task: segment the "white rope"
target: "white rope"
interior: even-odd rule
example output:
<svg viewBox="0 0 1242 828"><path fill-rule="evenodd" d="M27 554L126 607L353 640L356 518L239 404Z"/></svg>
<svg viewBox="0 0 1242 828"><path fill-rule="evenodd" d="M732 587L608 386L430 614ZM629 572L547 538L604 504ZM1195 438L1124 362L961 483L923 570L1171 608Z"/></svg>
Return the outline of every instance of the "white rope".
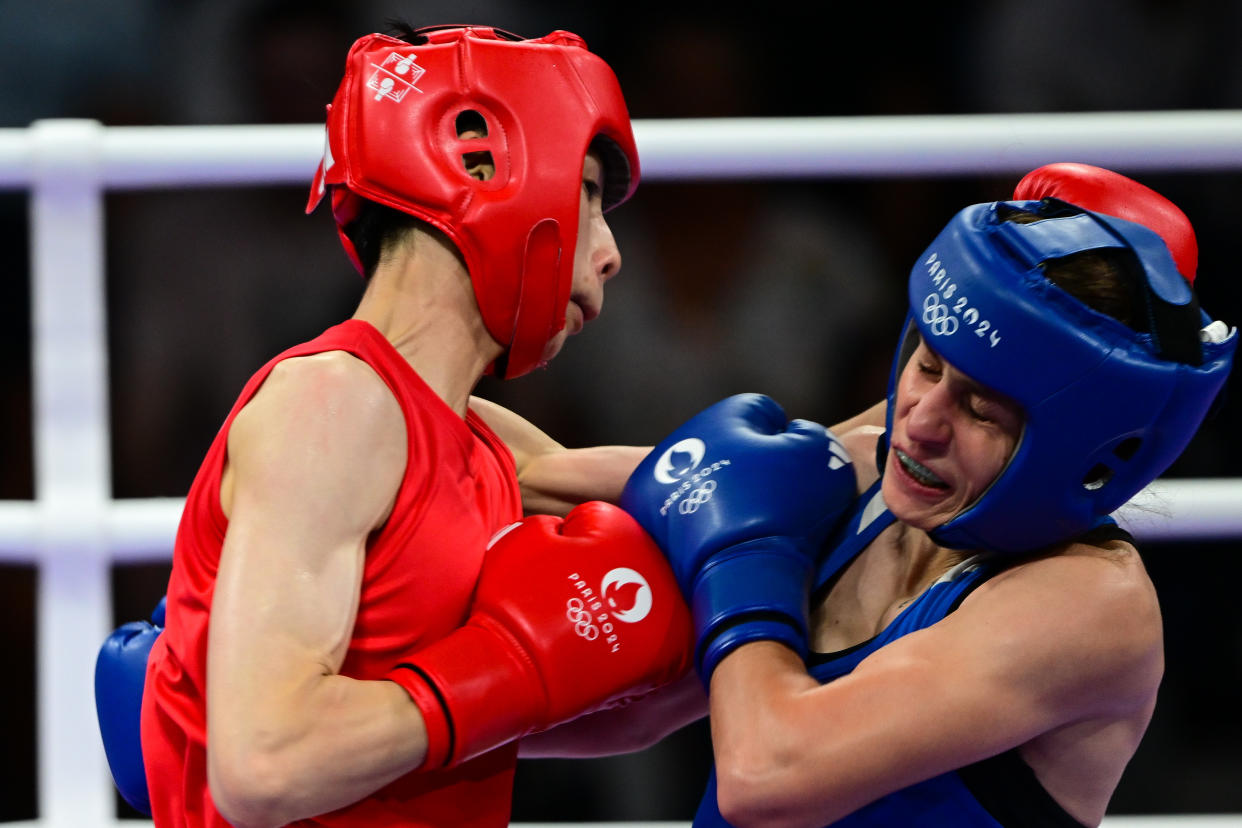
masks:
<svg viewBox="0 0 1242 828"><path fill-rule="evenodd" d="M637 120L634 126L645 178L655 180L692 177L733 178L818 176L968 175L1023 172L1050 161L1074 160L1127 170L1194 171L1242 168L1242 111L1205 111L1045 114ZM121 189L238 184L306 184L324 146L321 125L248 125L181 127L109 127L101 130L95 148L101 185ZM36 136L31 129L0 129L0 188L22 188L32 184Z"/></svg>
<svg viewBox="0 0 1242 828"><path fill-rule="evenodd" d="M1203 480L1181 480L1160 480L1144 490L1117 513L1118 520L1141 541L1163 542L1183 540L1222 540L1242 537L1242 479ZM184 502L180 498L119 499L107 504L102 516L103 530L101 542L110 559L119 563L156 563L170 560L172 547ZM33 563L37 561L44 534L39 505L33 502L0 501L0 561Z"/></svg>

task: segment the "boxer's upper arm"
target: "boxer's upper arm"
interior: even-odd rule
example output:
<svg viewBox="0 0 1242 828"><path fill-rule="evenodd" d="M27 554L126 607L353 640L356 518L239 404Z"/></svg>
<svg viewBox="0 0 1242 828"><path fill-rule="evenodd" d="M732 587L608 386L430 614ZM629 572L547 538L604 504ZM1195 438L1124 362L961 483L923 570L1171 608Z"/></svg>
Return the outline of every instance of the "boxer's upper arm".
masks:
<svg viewBox="0 0 1242 828"><path fill-rule="evenodd" d="M740 816L762 813L829 823L890 792L1027 743L1042 735L1075 723L1117 721L1150 704L1162 669L1159 613L1149 583L1102 557L1057 556L1018 567L982 586L945 620L896 640L865 659L851 674L819 686L788 649L761 643L741 648L718 667L711 685L711 712L722 808Z"/></svg>
<svg viewBox="0 0 1242 828"><path fill-rule="evenodd" d="M521 416L489 400L472 395L469 400L469 408L485 422L507 446L513 454L519 477L521 478L530 462L546 454L564 451L564 447L536 426Z"/></svg>
<svg viewBox="0 0 1242 828"><path fill-rule="evenodd" d="M506 444L515 457L524 510L529 514L539 513L564 515L577 504L590 500L617 501L627 479L651 447L608 446L568 449L525 419L495 403L478 397L471 397L470 406ZM866 410L832 427L854 459L857 467L860 485L863 489L875 479L873 455L876 436L885 424L885 401L881 401Z"/></svg>
<svg viewBox="0 0 1242 828"><path fill-rule="evenodd" d="M608 446L568 449L522 417L490 401L472 396L470 406L506 444L514 455L525 513L564 515L577 504L591 500L600 500L615 503L628 477L648 451L649 447Z"/></svg>
<svg viewBox="0 0 1242 828"><path fill-rule="evenodd" d="M883 428L871 425L861 425L844 432L835 432L854 464L857 486L859 493L866 491L879 477L880 471L877 466L876 448L879 438L883 433Z"/></svg>
<svg viewBox="0 0 1242 828"><path fill-rule="evenodd" d="M884 428L886 424L886 400L881 400L867 409L843 421L829 427L835 434L843 435L862 426L868 426Z"/></svg>
<svg viewBox="0 0 1242 828"><path fill-rule="evenodd" d="M281 363L234 421L229 434L229 462L232 486L229 520L212 601L208 647L208 768L215 782L235 790L252 782L244 777L260 758L304 741L317 726L312 698L320 678L337 673L347 651L357 610L366 539L390 510L405 467L406 441L401 411L388 389L369 367L349 356L336 352Z"/></svg>

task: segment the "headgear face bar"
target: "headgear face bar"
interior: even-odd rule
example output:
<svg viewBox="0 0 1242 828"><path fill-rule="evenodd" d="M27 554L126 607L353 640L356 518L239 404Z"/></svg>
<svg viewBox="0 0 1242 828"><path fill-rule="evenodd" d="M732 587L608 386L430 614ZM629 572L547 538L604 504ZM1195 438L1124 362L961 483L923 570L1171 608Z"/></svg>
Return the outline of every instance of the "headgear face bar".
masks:
<svg viewBox="0 0 1242 828"><path fill-rule="evenodd" d="M938 354L974 380L1018 402L1025 422L1009 463L976 501L930 534L942 546L1019 553L1071 538L1093 527L1167 469L1190 441L1227 378L1238 339L1236 330L1208 322L1159 235L1140 225L1047 198L1041 202L1002 202L970 206L955 216L914 265L909 280L910 313L889 381L888 427L891 434L898 378L912 350L915 331ZM1101 249L1128 250L1138 260L1142 295L1151 331L1141 333L1077 300L1044 277L1042 264L1080 252ZM1028 224L1002 220L1006 211L1017 209L1048 217Z"/></svg>
<svg viewBox="0 0 1242 828"><path fill-rule="evenodd" d="M344 230L356 219L363 198L409 213L445 233L463 255L487 331L507 349L493 370L507 379L527 372L538 364L546 344L564 325L573 274L583 160L592 146L602 152L605 170L604 208L609 210L629 198L639 182L639 163L627 109L614 72L575 35L561 30L527 41L489 27L445 27L419 30L427 42L417 45L376 33L359 39L348 54L345 75L329 108L324 157L315 175L307 211L313 210L327 191L345 249L360 271L360 262ZM469 175L463 156L489 152L496 171L487 181ZM486 136L460 138L459 117L485 125Z"/></svg>

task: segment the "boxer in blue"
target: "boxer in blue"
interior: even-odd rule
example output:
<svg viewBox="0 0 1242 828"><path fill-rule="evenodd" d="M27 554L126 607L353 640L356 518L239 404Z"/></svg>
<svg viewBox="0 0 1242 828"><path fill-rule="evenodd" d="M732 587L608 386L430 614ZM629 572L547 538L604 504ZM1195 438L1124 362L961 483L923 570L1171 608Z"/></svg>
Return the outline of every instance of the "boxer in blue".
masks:
<svg viewBox="0 0 1242 828"><path fill-rule="evenodd" d="M693 611L697 632L696 666L709 697L715 765L695 826L1096 826L1150 719L1164 663L1158 600L1131 538L1108 516L1176 460L1210 408L1231 366L1238 334L1200 310L1192 288L1194 244L1188 223L1165 224L1165 200L1133 181L1090 167L1059 170L1055 188L1014 201L975 205L956 215L911 268L908 317L892 369L887 403L818 439L810 423L787 423L777 404L759 396L729 398L695 417L654 450L630 478L621 501L664 548ZM835 468L839 485L806 492L803 468Z"/></svg>

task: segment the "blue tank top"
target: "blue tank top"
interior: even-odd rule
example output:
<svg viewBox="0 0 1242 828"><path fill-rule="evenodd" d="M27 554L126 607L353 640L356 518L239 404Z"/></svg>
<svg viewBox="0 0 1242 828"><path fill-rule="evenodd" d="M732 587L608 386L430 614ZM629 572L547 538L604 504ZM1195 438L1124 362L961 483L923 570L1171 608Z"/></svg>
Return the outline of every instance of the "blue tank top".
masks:
<svg viewBox="0 0 1242 828"><path fill-rule="evenodd" d="M1045 790L1015 749L893 792L833 823L831 828L893 828L898 825L931 828L1083 828ZM978 554L957 565L926 589L874 638L842 651L826 654L812 653L808 659L808 672L823 684L850 673L865 657L908 633L931 626L951 613L975 588L1005 568L1011 561ZM853 513L824 547L828 551L817 570L816 595L823 596L841 573L895 518L882 501L879 480L857 500ZM717 808L714 768L693 824L695 828L730 828Z"/></svg>

